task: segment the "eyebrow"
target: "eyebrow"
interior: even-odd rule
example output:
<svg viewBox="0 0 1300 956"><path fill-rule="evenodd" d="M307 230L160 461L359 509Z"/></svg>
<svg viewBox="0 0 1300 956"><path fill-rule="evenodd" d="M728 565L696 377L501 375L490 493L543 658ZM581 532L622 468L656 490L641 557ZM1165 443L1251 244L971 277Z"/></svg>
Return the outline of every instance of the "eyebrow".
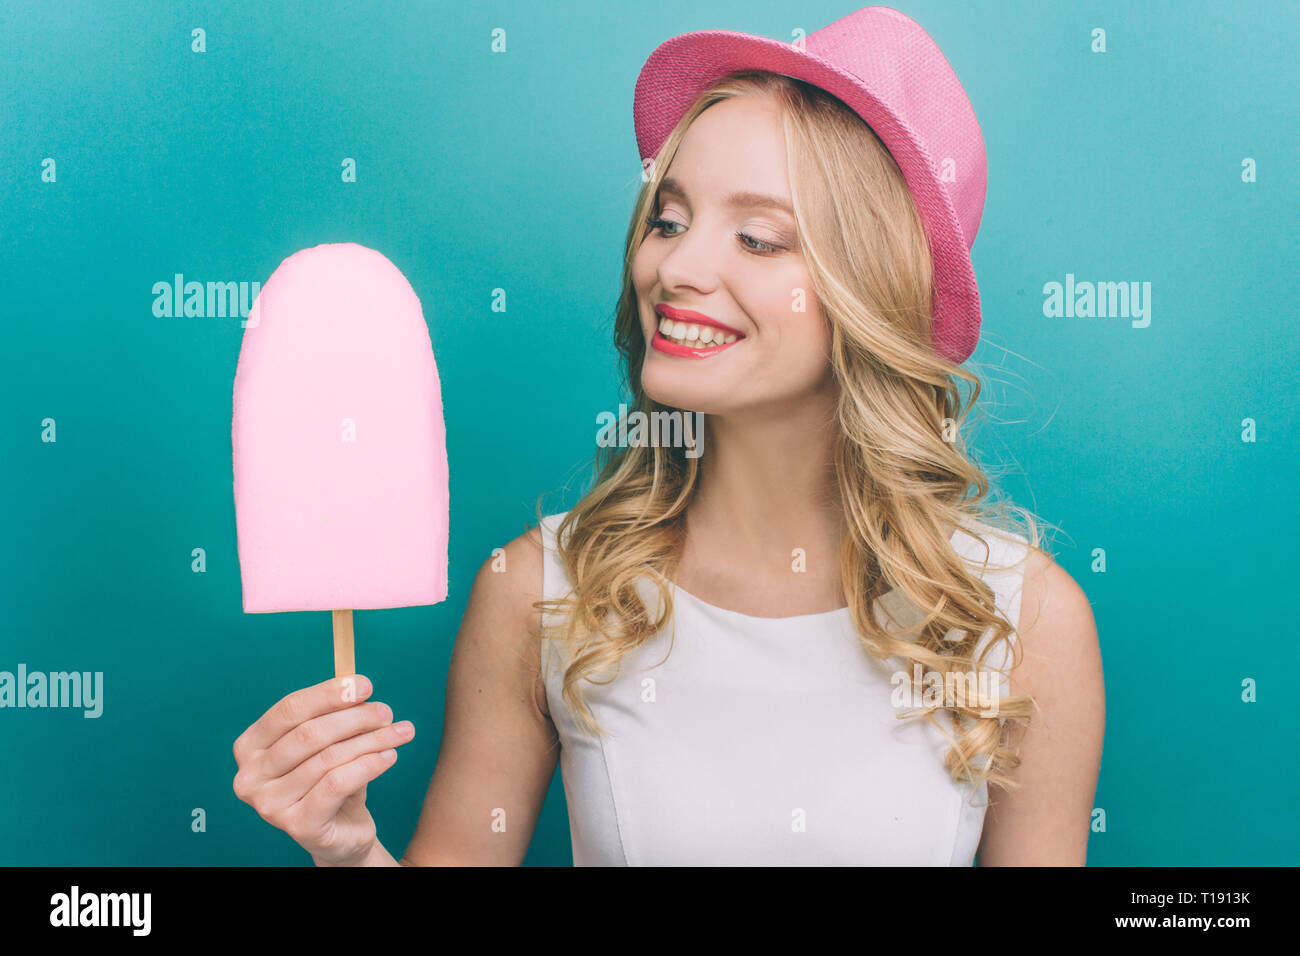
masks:
<svg viewBox="0 0 1300 956"><path fill-rule="evenodd" d="M723 203L733 208L750 208L759 207L776 209L794 217L794 213L790 204L784 199L771 195L748 191L735 191L723 197ZM680 183L671 177L665 177L661 182L660 193L668 193L686 199L686 194Z"/></svg>

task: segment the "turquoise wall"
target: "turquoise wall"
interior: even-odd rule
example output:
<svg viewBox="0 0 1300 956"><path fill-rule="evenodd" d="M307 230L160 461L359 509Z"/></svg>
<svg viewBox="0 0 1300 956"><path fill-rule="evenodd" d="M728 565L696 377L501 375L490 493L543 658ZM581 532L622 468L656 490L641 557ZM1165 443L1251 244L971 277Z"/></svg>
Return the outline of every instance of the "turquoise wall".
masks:
<svg viewBox="0 0 1300 956"><path fill-rule="evenodd" d="M630 108L637 71L658 42L690 29L727 28L785 39L826 26L854 8L833 2L524 3L58 3L12 0L0 7L0 299L8 345L0 349L1 669L101 671L105 696L98 719L70 709L0 709L0 863L51 865L309 865L308 855L232 795L234 737L283 694L333 674L328 614L243 615L231 490L231 391L242 332L239 317L156 316L154 284L174 280L262 282L288 254L319 243L352 241L384 252L421 297L442 376L451 469L451 595L441 606L357 612L358 667L418 736L368 794L383 842L397 855L407 845L436 759L449 654L474 573L493 549L523 532L543 491L557 512L577 501L600 414L620 401L610 332L625 231L639 172ZM1052 549L1095 606L1107 680L1107 737L1096 802L1107 822L1090 842L1090 864L1280 864L1297 862L1294 663L1297 430L1297 66L1300 26L1294 3L896 2L937 39L975 102L989 153L989 191L974 260L982 291L985 336L970 365L988 377L978 448L1012 498L1065 529ZM1045 315L1045 285L1068 279L1149 287L1149 320ZM570 864L568 824L558 772L526 862ZM506 30L506 53L490 52L492 29ZM493 289L506 289L507 310L493 311ZM192 50L194 28L205 30L206 52Z"/></svg>

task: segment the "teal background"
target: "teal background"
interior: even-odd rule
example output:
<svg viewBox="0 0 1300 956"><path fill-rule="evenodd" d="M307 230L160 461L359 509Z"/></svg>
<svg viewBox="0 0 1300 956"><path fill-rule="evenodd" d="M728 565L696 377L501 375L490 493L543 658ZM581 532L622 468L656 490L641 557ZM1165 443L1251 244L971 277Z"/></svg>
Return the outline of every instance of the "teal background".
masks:
<svg viewBox="0 0 1300 956"><path fill-rule="evenodd" d="M0 291L6 340L0 355L3 546L0 669L104 671L105 713L94 721L73 710L0 710L0 863L50 865L311 865L304 851L233 796L233 739L281 695L332 676L328 614L243 615L230 474L231 389L242 333L238 318L154 318L152 285L179 272L198 281L264 281L287 255L315 243L353 241L382 251L406 274L423 302L442 376L451 469L451 596L440 606L357 612L358 667L418 736L368 795L383 843L399 856L412 833L437 754L449 653L476 568L530 523L539 493L556 512L576 502L595 443L596 414L619 404L611 326L626 228L639 172L630 108L637 71L658 42L691 29L724 28L788 39L796 26L811 33L855 9L845 2L485 3L85 3L11 0L0 7ZM974 259L982 291L985 336L970 366L987 376L979 451L1011 497L1064 529L1052 549L1094 603L1107 676L1107 739L1096 801L1108 824L1090 840L1090 865L1297 863L1295 636L1296 449L1298 132L1295 3L896 2L937 39L971 95L988 146L989 190ZM1042 286L1070 273L1082 280L1152 282L1152 321L1044 318ZM568 823L558 771L526 863L570 864ZM489 52L492 28L506 28L508 53ZM207 30L207 53L190 52L191 28ZM1095 26L1107 29L1108 53L1089 51ZM1258 703L1241 702L1242 679L1258 681ZM1258 182L1241 182L1242 158L1257 160ZM356 158L358 182L340 181L343 158ZM490 310L494 288L508 290L508 312ZM207 572L190 571L194 547L207 549ZM43 158L57 160L57 183L41 182ZM43 418L57 420L57 443L41 442ZM207 832L190 832L194 807L206 809ZM1107 572L1092 571L1092 548L1106 549ZM1243 418L1257 421L1257 442L1241 441Z"/></svg>

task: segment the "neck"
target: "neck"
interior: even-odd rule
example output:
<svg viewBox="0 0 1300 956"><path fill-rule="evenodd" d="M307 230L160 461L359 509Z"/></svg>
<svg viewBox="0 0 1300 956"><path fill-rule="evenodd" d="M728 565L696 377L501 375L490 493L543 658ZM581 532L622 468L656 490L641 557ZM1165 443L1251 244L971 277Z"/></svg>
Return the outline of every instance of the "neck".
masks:
<svg viewBox="0 0 1300 956"><path fill-rule="evenodd" d="M792 549L801 548L810 554L833 555L844 534L842 512L832 458L838 427L833 397L803 403L781 413L766 412L744 418L710 415L706 420L707 438L697 489L686 516L690 533L706 535L716 548L740 555L772 555L788 564Z"/></svg>

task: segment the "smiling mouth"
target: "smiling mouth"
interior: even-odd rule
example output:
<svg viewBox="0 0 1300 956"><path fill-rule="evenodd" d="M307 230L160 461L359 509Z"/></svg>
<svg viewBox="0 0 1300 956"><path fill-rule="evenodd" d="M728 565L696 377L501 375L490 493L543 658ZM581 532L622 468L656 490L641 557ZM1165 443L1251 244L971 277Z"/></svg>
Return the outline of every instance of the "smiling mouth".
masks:
<svg viewBox="0 0 1300 956"><path fill-rule="evenodd" d="M705 349L735 342L739 337L734 333L728 333L711 326L672 320L665 317L660 317L658 332L665 339L674 344L696 349Z"/></svg>

